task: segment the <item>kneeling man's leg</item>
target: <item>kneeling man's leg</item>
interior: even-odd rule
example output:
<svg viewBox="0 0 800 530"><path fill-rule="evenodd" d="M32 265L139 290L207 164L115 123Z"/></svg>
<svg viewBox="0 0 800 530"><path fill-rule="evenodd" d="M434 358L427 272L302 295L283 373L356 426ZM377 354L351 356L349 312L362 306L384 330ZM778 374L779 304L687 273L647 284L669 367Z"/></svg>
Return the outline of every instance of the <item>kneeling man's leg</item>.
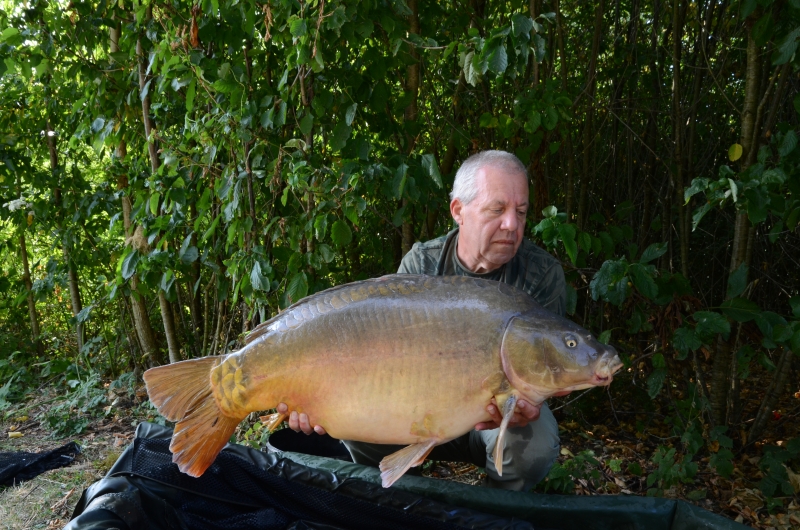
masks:
<svg viewBox="0 0 800 530"><path fill-rule="evenodd" d="M548 473L559 453L560 445L557 422L546 403L542 405L540 418L524 427L509 429L506 434L503 455L503 476L498 476L493 455L499 429L484 431L472 431L471 444L481 444L485 450L486 458L487 486L512 490L528 490L540 482Z"/></svg>

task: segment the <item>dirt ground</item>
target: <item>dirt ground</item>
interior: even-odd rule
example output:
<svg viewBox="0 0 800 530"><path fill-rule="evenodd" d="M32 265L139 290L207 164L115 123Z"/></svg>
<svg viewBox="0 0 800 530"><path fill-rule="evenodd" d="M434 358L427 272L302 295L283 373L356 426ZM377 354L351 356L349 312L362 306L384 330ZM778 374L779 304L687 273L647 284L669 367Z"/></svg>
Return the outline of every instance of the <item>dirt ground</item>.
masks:
<svg viewBox="0 0 800 530"><path fill-rule="evenodd" d="M54 449L70 441L75 441L81 446L81 452L70 466L45 472L31 480L12 487L0 487L0 529L7 530L59 529L65 526L84 489L104 476L133 437L137 418L128 412L123 413L93 423L83 434L65 439L54 439L35 419L19 422L20 416L14 415L0 423L0 432L4 436L0 441L0 452L40 452ZM7 432L21 432L24 436L16 438L8 438ZM35 409L27 412L32 419Z"/></svg>
<svg viewBox="0 0 800 530"><path fill-rule="evenodd" d="M0 414L0 452L19 451L39 452L56 448L70 441L76 441L83 451L69 467L49 471L29 481L13 487L0 488L0 530L59 529L66 525L84 489L104 476L131 440L138 422L155 420L152 409L143 404L144 396L102 410L103 417L94 420L82 434L64 439L55 439L37 419L52 397L45 392L39 398ZM562 443L561 463L588 449L597 463L595 477L587 475L575 481L575 495L645 495L647 491L646 477L655 467L650 458L655 447L667 440L668 427L640 414L625 415L623 410L616 410L618 417L595 425L573 412L568 418L561 410L557 412ZM756 486L761 477L757 466L759 447L735 455L734 472L730 479L723 479L708 469L707 458L699 463L699 471L692 483L683 483L665 492L665 496L682 499L755 528L785 530L800 528L800 481L793 497L783 499L783 508L769 512L765 498ZM765 442L777 443L800 435L800 391L795 396L789 395L783 406L783 413L775 419ZM477 484L482 478L482 470L467 464L431 462L424 466L423 475L435 478ZM252 429L249 435L246 425L239 429L240 438L252 442ZM636 426L646 419L649 428L644 433ZM7 433L20 432L22 436L10 438ZM642 468L638 473L631 472L636 463Z"/></svg>

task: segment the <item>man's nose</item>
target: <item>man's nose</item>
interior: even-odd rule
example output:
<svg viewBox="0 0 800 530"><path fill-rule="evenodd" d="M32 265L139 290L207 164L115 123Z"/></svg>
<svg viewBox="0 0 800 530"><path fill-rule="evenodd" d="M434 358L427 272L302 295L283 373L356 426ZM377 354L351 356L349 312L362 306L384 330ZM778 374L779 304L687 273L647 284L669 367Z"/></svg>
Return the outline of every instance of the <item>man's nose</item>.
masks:
<svg viewBox="0 0 800 530"><path fill-rule="evenodd" d="M513 209L503 213L501 224L501 229L507 231L516 231L519 225L519 221L515 211Z"/></svg>

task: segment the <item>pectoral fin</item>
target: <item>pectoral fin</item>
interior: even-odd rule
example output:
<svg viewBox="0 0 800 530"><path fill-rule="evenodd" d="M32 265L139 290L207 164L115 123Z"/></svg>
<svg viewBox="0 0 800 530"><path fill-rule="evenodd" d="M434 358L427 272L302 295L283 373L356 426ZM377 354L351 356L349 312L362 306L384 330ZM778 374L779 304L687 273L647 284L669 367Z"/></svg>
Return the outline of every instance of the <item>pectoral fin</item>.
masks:
<svg viewBox="0 0 800 530"><path fill-rule="evenodd" d="M424 442L410 445L383 458L379 466L381 471L382 485L384 488L388 488L404 474L409 468L417 466L421 464L437 443L437 439L432 438Z"/></svg>
<svg viewBox="0 0 800 530"><path fill-rule="evenodd" d="M258 417L262 423L263 427L267 429L270 432L274 431L289 415L287 414L277 412L272 414Z"/></svg>
<svg viewBox="0 0 800 530"><path fill-rule="evenodd" d="M494 461L495 467L499 476L502 476L503 462L504 438L510 421L513 416L517 398L515 395L510 395L506 401L503 408L503 418L501 423L496 441L494 452Z"/></svg>

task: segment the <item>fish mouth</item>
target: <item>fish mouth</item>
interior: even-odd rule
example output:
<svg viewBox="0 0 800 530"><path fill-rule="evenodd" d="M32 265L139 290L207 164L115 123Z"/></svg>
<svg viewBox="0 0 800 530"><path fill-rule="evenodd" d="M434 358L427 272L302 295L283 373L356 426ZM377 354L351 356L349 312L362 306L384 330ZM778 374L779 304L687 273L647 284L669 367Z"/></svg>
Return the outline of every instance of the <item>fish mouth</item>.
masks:
<svg viewBox="0 0 800 530"><path fill-rule="evenodd" d="M613 379L613 375L623 366L618 354L609 352L605 354L598 364L599 365L592 378L592 384L599 386L605 386L610 384Z"/></svg>

